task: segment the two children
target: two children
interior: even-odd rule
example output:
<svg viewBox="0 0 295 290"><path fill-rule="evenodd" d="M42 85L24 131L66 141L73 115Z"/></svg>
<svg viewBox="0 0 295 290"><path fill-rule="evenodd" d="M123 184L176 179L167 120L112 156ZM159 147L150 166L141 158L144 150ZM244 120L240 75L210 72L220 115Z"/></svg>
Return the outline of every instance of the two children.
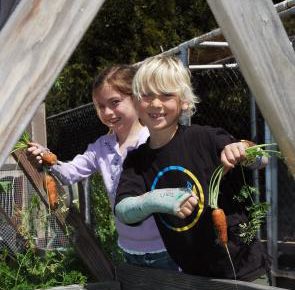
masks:
<svg viewBox="0 0 295 290"><path fill-rule="evenodd" d="M245 150L248 146L248 142L240 142L223 129L197 125L185 126L179 125L179 120L182 114L193 115L197 99L192 91L189 73L177 58L157 56L144 61L133 79L133 90L135 97L135 103L141 122L148 127L150 135L146 143L129 153L124 163L120 181L117 190L115 213L119 219L128 224L137 224L153 214L168 252L185 273L198 275L234 279L234 274L229 259L224 247L219 244L211 220L211 210L208 206L208 188L210 177L221 161L226 171L234 167L237 163L245 158ZM225 208L228 222L228 247L236 272L237 279L241 280L252 281L265 272L265 267L268 262L263 247L256 239L249 245L243 243L239 237L239 224L246 221L246 216L240 209L225 204L232 196L232 192L227 192L220 196L219 205Z"/></svg>
<svg viewBox="0 0 295 290"><path fill-rule="evenodd" d="M51 172L59 178L63 184L72 184L88 177L95 172L99 172L102 176L109 198L112 208L114 207L115 194L117 186L122 169L122 164L128 152L145 142L149 134L147 129L140 124L136 111L133 104L132 87L132 80L135 74L136 70L133 66L120 65L111 67L103 71L95 80L93 86L93 100L99 119L113 132L97 139L94 143L89 145L87 149L82 155L78 155L70 162L65 163L60 161L55 165L51 167ZM122 250L128 263L145 266L159 268L178 270L178 266L171 259L166 250L154 220L152 216L137 227L131 227L126 225L115 219L118 236L118 245ZM42 163L40 155L47 149L36 143L32 143L27 152L34 155Z"/></svg>

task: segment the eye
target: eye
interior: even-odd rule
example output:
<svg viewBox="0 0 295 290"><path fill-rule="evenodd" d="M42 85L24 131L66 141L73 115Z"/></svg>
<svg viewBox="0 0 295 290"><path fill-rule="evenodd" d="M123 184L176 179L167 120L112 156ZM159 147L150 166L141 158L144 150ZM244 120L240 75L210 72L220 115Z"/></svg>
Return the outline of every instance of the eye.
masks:
<svg viewBox="0 0 295 290"><path fill-rule="evenodd" d="M174 94L172 93L163 93L163 96L169 98L174 97Z"/></svg>
<svg viewBox="0 0 295 290"><path fill-rule="evenodd" d="M115 99L111 101L112 108L113 107L119 106L117 105L121 102L120 101L119 99Z"/></svg>
<svg viewBox="0 0 295 290"><path fill-rule="evenodd" d="M149 94L142 94L141 97L145 99L149 98L153 95Z"/></svg>

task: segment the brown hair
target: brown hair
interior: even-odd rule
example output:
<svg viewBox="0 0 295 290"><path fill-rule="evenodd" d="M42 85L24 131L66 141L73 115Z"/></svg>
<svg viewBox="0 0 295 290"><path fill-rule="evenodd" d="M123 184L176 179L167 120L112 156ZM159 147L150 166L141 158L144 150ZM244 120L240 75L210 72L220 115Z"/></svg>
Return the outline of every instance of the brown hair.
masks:
<svg viewBox="0 0 295 290"><path fill-rule="evenodd" d="M132 81L135 74L137 70L134 66L128 65L114 65L114 66L107 68L100 72L100 74L96 76L93 83L92 90L93 92L98 89L99 89L106 84L110 85L112 88L120 93L127 95L132 95Z"/></svg>

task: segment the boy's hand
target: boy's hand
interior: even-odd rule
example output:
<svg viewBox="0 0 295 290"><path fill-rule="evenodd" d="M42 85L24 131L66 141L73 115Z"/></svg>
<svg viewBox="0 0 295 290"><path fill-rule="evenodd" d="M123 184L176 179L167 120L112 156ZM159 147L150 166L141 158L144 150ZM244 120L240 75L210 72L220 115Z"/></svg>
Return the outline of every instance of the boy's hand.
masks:
<svg viewBox="0 0 295 290"><path fill-rule="evenodd" d="M224 173L228 172L230 169L234 168L236 164L245 159L246 155L245 149L249 147L249 144L245 142L236 142L238 143L233 143L229 144L222 150L221 155L221 161L224 167Z"/></svg>
<svg viewBox="0 0 295 290"><path fill-rule="evenodd" d="M195 195L191 195L193 196L188 197L188 199L184 201L180 207L180 209L177 213L176 215L180 218L184 219L185 218L191 215L198 203L198 199Z"/></svg>

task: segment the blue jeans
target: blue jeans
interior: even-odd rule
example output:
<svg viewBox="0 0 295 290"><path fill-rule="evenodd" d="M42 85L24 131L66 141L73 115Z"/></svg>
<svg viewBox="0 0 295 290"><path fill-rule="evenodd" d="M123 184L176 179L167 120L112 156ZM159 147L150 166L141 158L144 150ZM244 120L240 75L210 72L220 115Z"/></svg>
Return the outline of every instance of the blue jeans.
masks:
<svg viewBox="0 0 295 290"><path fill-rule="evenodd" d="M154 253L148 253L140 255L132 254L125 252L124 253L125 258L126 262L133 265L147 267L154 268L158 268L162 269L179 271L179 267L178 266L172 259L166 251L162 251L164 252Z"/></svg>

